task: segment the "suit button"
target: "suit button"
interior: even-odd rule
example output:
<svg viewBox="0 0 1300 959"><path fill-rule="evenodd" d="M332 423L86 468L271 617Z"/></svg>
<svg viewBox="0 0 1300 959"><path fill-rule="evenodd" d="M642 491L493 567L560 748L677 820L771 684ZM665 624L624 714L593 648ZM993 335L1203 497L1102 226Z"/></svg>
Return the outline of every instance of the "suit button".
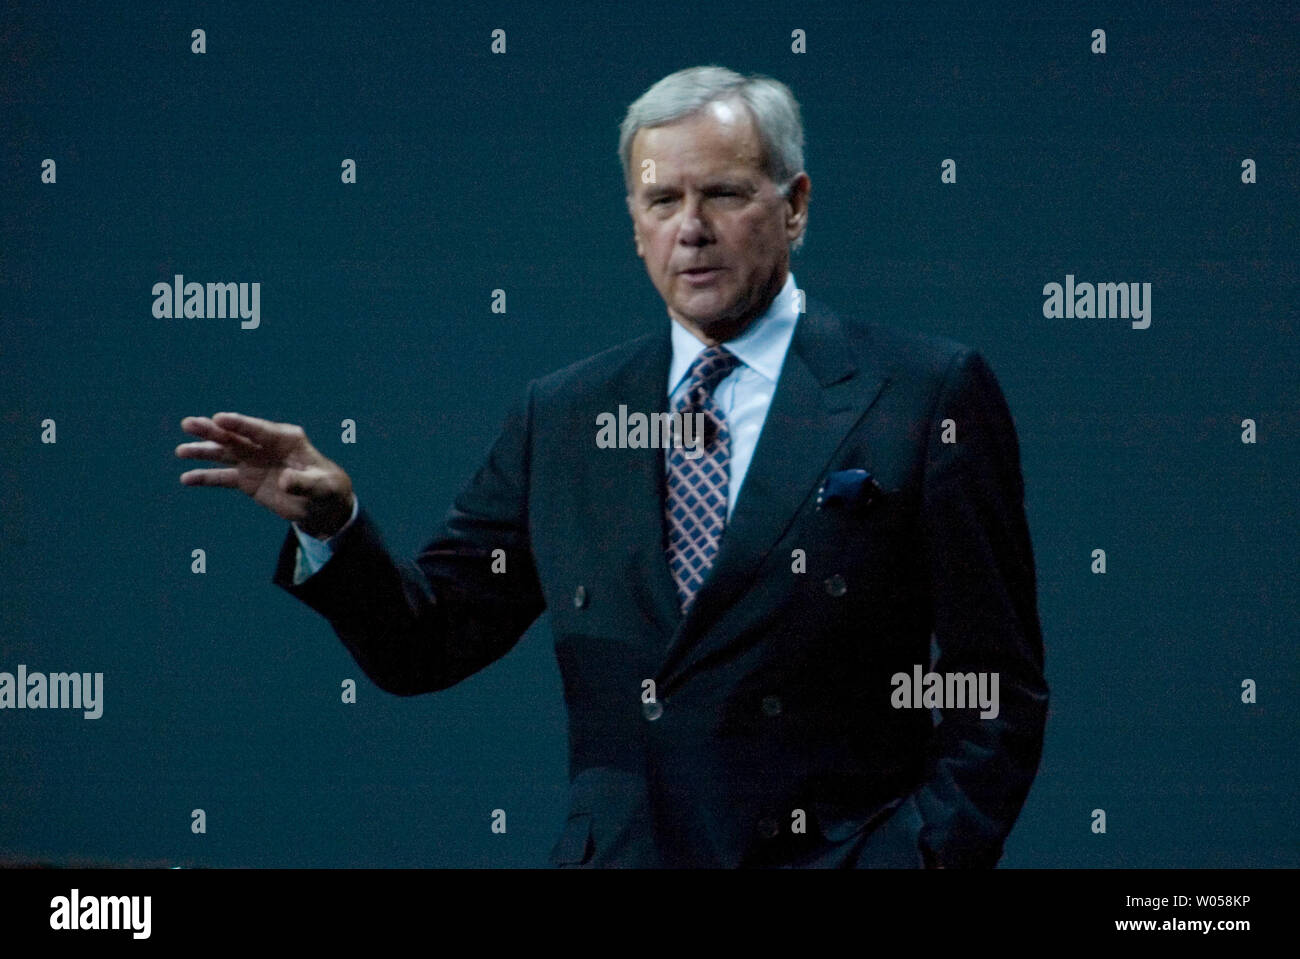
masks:
<svg viewBox="0 0 1300 959"><path fill-rule="evenodd" d="M847 589L845 581L841 575L835 574L826 580L824 584L827 593L834 597L838 597L842 596L846 593Z"/></svg>
<svg viewBox="0 0 1300 959"><path fill-rule="evenodd" d="M766 817L758 821L758 833L765 839L771 839L776 837L779 832L779 827L775 819L770 817Z"/></svg>
<svg viewBox="0 0 1300 959"><path fill-rule="evenodd" d="M662 715L664 710L662 704L657 701L643 702L642 707L643 714L647 720L652 721L659 719Z"/></svg>
<svg viewBox="0 0 1300 959"><path fill-rule="evenodd" d="M583 585L578 585L574 593L573 602L575 608L580 609L585 608L588 602L587 591Z"/></svg>
<svg viewBox="0 0 1300 959"><path fill-rule="evenodd" d="M774 695L764 696L761 705L762 711L766 716L773 717L778 716L782 711L782 703L780 698Z"/></svg>

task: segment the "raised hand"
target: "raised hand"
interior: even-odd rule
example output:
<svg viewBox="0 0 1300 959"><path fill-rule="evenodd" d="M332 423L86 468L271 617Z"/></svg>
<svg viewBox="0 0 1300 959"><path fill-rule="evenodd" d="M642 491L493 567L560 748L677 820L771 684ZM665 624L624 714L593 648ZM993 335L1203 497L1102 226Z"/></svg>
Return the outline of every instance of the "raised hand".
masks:
<svg viewBox="0 0 1300 959"><path fill-rule="evenodd" d="M174 451L179 458L222 462L225 467L188 470L179 477L182 485L224 487L239 490L284 519L297 523L304 532L322 539L334 534L349 520L354 505L351 479L339 466L314 449L300 425L270 421L233 412L220 412L211 417L184 417L180 428L204 441L179 444Z"/></svg>

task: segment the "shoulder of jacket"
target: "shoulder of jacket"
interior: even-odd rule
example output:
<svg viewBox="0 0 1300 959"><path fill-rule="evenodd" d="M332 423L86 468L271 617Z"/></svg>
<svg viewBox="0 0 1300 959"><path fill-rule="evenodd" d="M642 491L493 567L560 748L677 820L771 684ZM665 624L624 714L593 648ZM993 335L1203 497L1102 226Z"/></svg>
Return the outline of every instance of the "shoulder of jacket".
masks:
<svg viewBox="0 0 1300 959"><path fill-rule="evenodd" d="M854 354L859 357L869 357L894 369L902 376L942 380L954 365L975 351L970 345L945 336L923 332L867 318L861 314L835 309L810 297L808 301L808 316L830 316L848 341Z"/></svg>
<svg viewBox="0 0 1300 959"><path fill-rule="evenodd" d="M603 384L616 377L630 368L645 362L648 355L653 353L657 340L667 333L655 332L646 334L614 346L562 368L536 378L531 385L539 396L546 397L558 394L568 394L596 384Z"/></svg>

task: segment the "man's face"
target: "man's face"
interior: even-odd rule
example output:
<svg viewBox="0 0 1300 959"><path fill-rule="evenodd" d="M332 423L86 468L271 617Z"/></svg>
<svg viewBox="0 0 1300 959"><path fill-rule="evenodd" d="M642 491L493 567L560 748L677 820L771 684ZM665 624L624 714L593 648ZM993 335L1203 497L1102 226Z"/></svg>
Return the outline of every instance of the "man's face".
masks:
<svg viewBox="0 0 1300 959"><path fill-rule="evenodd" d="M762 169L761 147L754 121L742 103L713 102L697 115L663 126L639 129L631 144L631 180L628 204L633 220L637 252L672 316L707 343L723 342L735 336L764 311L785 280L789 257L789 243L803 232L809 191L809 178L801 173L787 201ZM654 182L642 182L643 160L654 160Z"/></svg>

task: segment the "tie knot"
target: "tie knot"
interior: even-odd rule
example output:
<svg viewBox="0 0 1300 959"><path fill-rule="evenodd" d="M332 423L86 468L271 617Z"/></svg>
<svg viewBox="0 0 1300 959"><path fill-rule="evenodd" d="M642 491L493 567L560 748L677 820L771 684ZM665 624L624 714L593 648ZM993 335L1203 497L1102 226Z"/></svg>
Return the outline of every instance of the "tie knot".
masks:
<svg viewBox="0 0 1300 959"><path fill-rule="evenodd" d="M721 345L706 348L693 362L687 374L688 386L687 395L698 401L711 394L718 384L740 364L740 359Z"/></svg>

